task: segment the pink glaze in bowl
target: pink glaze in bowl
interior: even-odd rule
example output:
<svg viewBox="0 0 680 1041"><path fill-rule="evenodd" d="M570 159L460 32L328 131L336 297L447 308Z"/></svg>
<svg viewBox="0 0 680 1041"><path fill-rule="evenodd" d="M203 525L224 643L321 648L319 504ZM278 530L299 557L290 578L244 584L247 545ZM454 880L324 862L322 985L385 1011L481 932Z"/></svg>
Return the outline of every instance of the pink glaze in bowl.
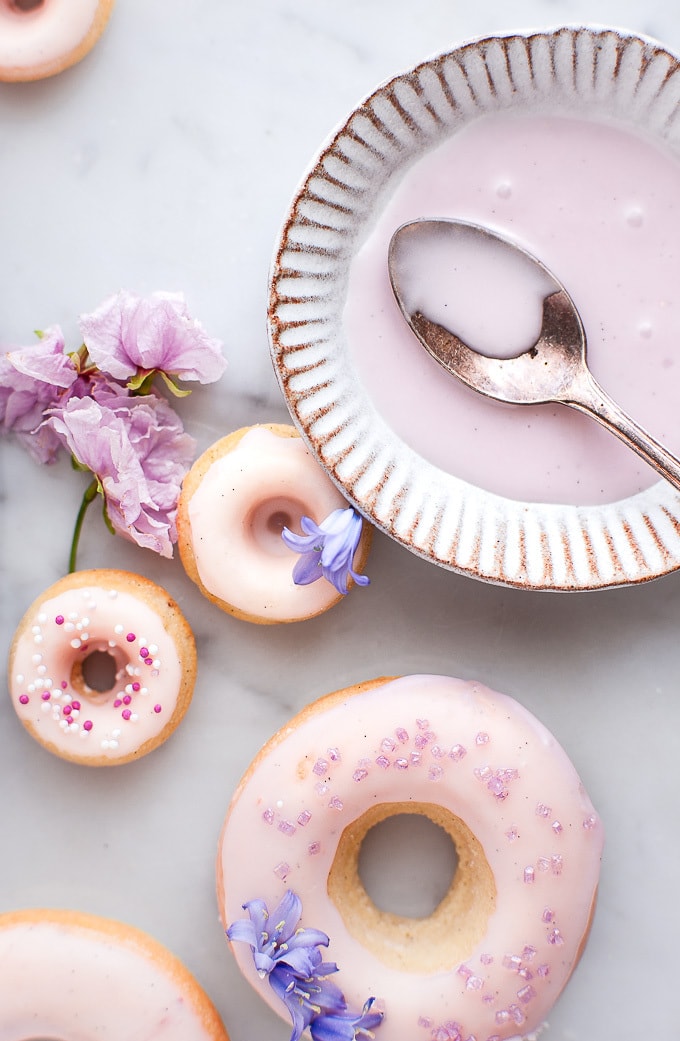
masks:
<svg viewBox="0 0 680 1041"><path fill-rule="evenodd" d="M576 300L589 336L589 359L599 381L659 438L680 454L680 425L673 422L680 378L674 351L680 332L680 254L673 253L680 236L680 70L678 59L651 40L609 28L567 27L479 40L433 58L382 85L351 113L313 162L290 208L275 254L270 283L269 326L273 363L294 421L325 470L363 514L408 549L441 566L487 581L525 588L575 590L638 583L680 567L680 495L587 419L560 407L540 414L484 402L440 370L396 323L396 305L387 291L386 233L406 216L450 216L481 221L514 236L555 271ZM512 153L534 148L539 141L543 182L513 180ZM474 170L457 181L424 180L426 170L451 148L452 169ZM475 152L475 136L498 127L497 167L483 165L495 149ZM580 144L592 166L558 181L565 160ZM665 212L658 204L662 186L637 199L655 169L665 171L664 190L674 194ZM648 380L640 380L620 345L646 355ZM630 142L641 150L640 164L627 161ZM612 315L600 317L597 303L606 297ZM658 279L646 277L660 255ZM599 174L593 158L603 148ZM574 230L572 252L563 244ZM487 203L477 202L487 185Z"/></svg>

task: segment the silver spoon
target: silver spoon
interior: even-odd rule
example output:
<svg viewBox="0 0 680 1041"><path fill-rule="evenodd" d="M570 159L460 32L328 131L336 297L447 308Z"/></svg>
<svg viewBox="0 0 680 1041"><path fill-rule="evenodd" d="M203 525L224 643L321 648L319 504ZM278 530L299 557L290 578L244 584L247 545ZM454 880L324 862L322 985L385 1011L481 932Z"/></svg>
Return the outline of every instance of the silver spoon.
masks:
<svg viewBox="0 0 680 1041"><path fill-rule="evenodd" d="M413 220L401 226L392 236L388 256L389 275L396 299L407 322L424 347L437 362L468 386L484 395L507 403L532 405L555 402L570 406L594 418L653 467L680 491L680 462L627 415L600 387L586 365L586 335L576 307L564 286L538 259L518 245L482 226L459 220ZM533 267L546 291L542 304L542 322L538 339L530 348L511 358L490 357L467 345L453 331L424 314L414 297L409 283L414 267L414 250L424 264L435 238L439 246L461 248L461 235L472 243L476 238L497 250L504 250Z"/></svg>

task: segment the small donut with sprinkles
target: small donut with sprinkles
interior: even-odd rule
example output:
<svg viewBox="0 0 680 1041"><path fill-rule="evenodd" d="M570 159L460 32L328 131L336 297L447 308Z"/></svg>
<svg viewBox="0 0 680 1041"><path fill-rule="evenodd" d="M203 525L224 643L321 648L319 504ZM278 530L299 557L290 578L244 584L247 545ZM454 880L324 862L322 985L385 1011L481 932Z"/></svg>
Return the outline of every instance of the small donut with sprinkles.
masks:
<svg viewBox="0 0 680 1041"><path fill-rule="evenodd" d="M10 648L8 672L9 693L17 715L30 734L50 751L67 760L90 766L117 765L142 757L167 739L184 716L192 697L196 672L196 650L192 631L173 599L160 586L141 576L117 570L101 569L75 572L56 582L33 603L20 622Z"/></svg>

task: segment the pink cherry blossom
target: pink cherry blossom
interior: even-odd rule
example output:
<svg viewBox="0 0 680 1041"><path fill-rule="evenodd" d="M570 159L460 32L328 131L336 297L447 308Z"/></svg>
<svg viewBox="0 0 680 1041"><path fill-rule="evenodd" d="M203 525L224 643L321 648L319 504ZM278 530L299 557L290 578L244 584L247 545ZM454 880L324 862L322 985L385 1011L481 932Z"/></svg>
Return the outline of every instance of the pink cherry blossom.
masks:
<svg viewBox="0 0 680 1041"><path fill-rule="evenodd" d="M226 365L220 341L210 337L200 323L190 317L183 294L157 293L146 299L124 290L108 298L93 312L80 316L80 329L91 360L100 370L121 381L130 380L141 374L157 371L182 379L208 383L216 381L223 373Z"/></svg>
<svg viewBox="0 0 680 1041"><path fill-rule="evenodd" d="M71 359L64 355L64 340L60 329L56 326L47 330L41 339L29 347L19 347L0 358L0 426L5 432L13 434L39 463L53 463L57 456L62 443L55 431L42 423L45 411L67 397L77 377L77 371Z"/></svg>
<svg viewBox="0 0 680 1041"><path fill-rule="evenodd" d="M95 474L105 503L106 513L115 532L166 557L172 556L172 545L176 540L175 520L181 483L193 456L195 442L184 432L181 420L165 400L153 394L133 398L121 390L107 392L100 388L97 397L71 397L63 408L52 408L48 424L64 442L79 464Z"/></svg>

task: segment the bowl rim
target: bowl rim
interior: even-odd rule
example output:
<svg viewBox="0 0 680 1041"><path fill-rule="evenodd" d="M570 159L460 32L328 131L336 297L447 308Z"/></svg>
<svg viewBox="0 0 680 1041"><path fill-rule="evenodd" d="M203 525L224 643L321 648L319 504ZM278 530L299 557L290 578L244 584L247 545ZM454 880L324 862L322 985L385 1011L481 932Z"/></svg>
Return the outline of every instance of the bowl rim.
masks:
<svg viewBox="0 0 680 1041"><path fill-rule="evenodd" d="M680 496L662 479L629 498L594 506L535 503L505 498L445 473L426 461L391 431L370 401L350 365L343 365L342 322L342 289L368 199L373 206L392 175L385 156L398 154L397 168L456 132L454 113L433 131L416 105L426 95L428 81L443 83L447 64L453 63L468 89L473 77L483 74L496 92L499 62L507 64L510 80L525 62L533 74L535 57L549 58L550 74L543 88L532 87L531 104L555 106L589 99L591 116L602 106L603 118L612 117L611 104L620 105L629 125L653 122L653 130L680 153L680 58L649 35L605 25L578 23L480 36L440 52L379 83L332 131L306 168L283 222L270 267L267 324L272 362L293 421L318 462L347 498L372 523L410 551L446 569L495 584L534 590L576 591L642 583L680 569ZM600 63L610 77L599 101L594 92ZM364 164L384 177L384 185L367 187ZM643 114L631 119L624 107L633 93ZM579 89L578 71L591 63L591 80ZM475 115L504 108L500 97Z"/></svg>

